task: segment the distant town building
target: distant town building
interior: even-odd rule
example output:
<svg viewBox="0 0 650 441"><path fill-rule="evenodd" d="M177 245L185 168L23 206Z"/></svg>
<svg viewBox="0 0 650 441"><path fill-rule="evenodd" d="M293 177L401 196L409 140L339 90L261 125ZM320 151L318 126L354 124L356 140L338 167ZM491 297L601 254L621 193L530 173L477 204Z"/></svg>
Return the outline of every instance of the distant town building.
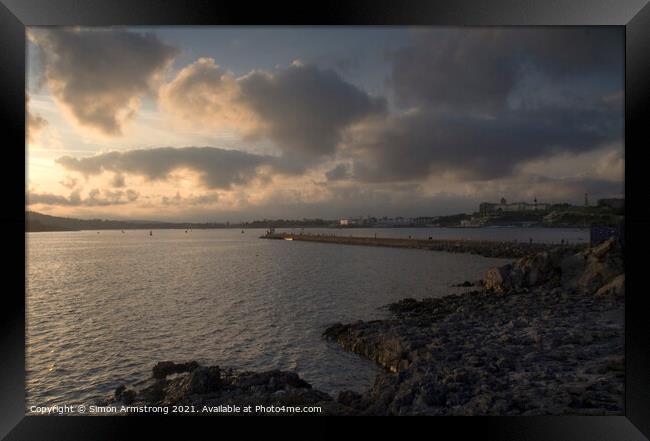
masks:
<svg viewBox="0 0 650 441"><path fill-rule="evenodd" d="M625 202L624 198L605 198L603 199L599 199L596 204L600 207L608 207L616 210L620 210L624 208L625 206Z"/></svg>
<svg viewBox="0 0 650 441"><path fill-rule="evenodd" d="M438 218L434 217L423 216L421 217L417 217L412 219L412 224L418 226L422 226L431 225L435 223Z"/></svg>
<svg viewBox="0 0 650 441"><path fill-rule="evenodd" d="M523 202L508 203L505 198L501 198L500 203L496 203L484 202L479 205L479 213L484 215L489 214L494 214L506 212L537 211L535 210L545 211L550 208L550 204L542 203L538 203L536 197L533 203Z"/></svg>

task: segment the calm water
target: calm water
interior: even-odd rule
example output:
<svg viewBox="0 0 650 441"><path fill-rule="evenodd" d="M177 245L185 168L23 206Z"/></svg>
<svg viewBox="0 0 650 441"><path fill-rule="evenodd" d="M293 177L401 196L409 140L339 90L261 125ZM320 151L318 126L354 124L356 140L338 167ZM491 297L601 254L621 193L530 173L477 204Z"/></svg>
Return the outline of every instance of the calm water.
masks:
<svg viewBox="0 0 650 441"><path fill-rule="evenodd" d="M330 324L385 316L384 304L406 297L439 296L459 290L450 284L480 278L486 269L506 260L417 250L260 240L263 230L198 230L155 230L151 238L147 231L127 231L27 233L27 405L82 404L105 398L122 382L135 383L149 377L152 365L161 360L196 360L202 363L256 370L279 369L294 370L317 388L334 393L343 389L362 390L370 386L378 369L374 364L321 339L322 330ZM480 234L490 238L521 234L528 238L534 229L518 233L516 229L447 229L463 234ZM545 230L543 237L555 232L555 238L582 237L573 230ZM381 234L409 234L407 230L373 230ZM363 230L350 230L350 234L362 234ZM446 229L433 229L444 235Z"/></svg>

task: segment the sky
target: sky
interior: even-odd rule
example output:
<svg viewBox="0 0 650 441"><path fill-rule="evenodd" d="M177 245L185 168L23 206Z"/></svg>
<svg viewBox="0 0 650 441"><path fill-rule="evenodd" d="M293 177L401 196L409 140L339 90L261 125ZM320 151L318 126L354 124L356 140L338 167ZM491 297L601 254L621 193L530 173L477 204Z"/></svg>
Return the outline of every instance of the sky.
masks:
<svg viewBox="0 0 650 441"><path fill-rule="evenodd" d="M327 27L139 27L83 28L31 27L27 29L26 202L28 210L68 217L189 221L236 221L271 218L335 218L365 216L432 216L476 211L480 202L497 200L583 203L586 192L591 200L624 195L624 36L621 28Z"/></svg>

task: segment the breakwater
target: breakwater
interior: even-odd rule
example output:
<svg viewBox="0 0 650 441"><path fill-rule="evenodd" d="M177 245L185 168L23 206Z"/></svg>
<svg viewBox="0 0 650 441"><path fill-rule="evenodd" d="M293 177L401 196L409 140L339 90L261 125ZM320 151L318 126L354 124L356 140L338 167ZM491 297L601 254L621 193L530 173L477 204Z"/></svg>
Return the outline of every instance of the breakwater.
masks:
<svg viewBox="0 0 650 441"><path fill-rule="evenodd" d="M514 242L459 239L455 240L443 239L390 238L386 237L359 237L331 234L311 234L271 233L260 237L264 239L290 240L337 244L375 246L420 249L426 250L474 254L486 257L507 258L520 258L535 253L561 249L567 252L578 252L586 248L587 244L576 244L572 245L522 242Z"/></svg>

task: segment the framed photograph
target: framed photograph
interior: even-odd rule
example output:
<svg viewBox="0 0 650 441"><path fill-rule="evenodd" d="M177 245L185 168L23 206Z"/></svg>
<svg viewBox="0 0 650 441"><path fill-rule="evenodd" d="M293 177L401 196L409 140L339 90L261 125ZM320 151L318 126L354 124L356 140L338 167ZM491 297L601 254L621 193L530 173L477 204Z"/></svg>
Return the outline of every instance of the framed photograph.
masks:
<svg viewBox="0 0 650 441"><path fill-rule="evenodd" d="M0 371L0 434L8 439L122 439L135 427L214 426L212 418L180 420L171 417L381 416L379 427L404 421L405 416L437 417L432 424L463 437L509 440L643 440L650 436L650 342L643 276L650 218L644 177L650 69L650 8L644 0L610 2L468 1L354 2L308 11L282 5L240 6L200 1L137 2L1 0L0 105L9 156L3 177L9 205L2 215L7 254Z"/></svg>

